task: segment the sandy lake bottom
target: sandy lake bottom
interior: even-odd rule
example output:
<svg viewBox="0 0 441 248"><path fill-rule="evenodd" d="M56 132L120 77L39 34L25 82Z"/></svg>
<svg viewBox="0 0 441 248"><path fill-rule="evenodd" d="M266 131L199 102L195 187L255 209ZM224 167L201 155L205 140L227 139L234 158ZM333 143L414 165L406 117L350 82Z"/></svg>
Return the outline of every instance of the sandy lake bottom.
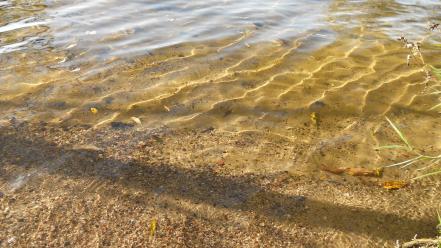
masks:
<svg viewBox="0 0 441 248"><path fill-rule="evenodd" d="M0 1L0 246L11 247L370 247L393 247L415 237L435 237L441 193L440 176L410 180L439 167L441 144L440 94L441 78L436 72L441 66L441 29L433 25L441 22L441 4L437 1L327 1L160 1L74 1ZM385 167L411 158L416 152L436 158L403 166ZM405 145L386 117L404 134L413 149L378 149L386 145ZM403 183L396 190L386 189L391 182ZM438 167L425 167L436 160Z"/></svg>

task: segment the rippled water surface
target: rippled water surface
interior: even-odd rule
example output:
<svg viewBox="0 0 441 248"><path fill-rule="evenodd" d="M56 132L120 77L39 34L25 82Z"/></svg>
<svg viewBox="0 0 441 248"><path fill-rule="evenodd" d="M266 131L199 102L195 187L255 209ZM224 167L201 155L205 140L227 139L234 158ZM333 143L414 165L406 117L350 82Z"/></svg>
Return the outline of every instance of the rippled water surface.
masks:
<svg viewBox="0 0 441 248"><path fill-rule="evenodd" d="M374 133L384 122L384 116L390 116L413 134L415 143L439 145L439 108L432 108L439 103L439 82L427 75L423 63L440 68L441 34L439 30L431 31L428 26L441 20L441 2L401 0L393 1L346 1L340 0L286 1L134 1L96 0L92 1L0 1L0 108L2 121L13 119L59 123L66 125L83 124L98 126L121 122L149 127L171 126L211 127L232 132L252 131L267 132L301 141L317 136L329 139L340 133L340 137L355 137L345 132L357 133L362 144L374 136L371 145L380 143ZM422 58L412 58L408 66L406 59L409 52L398 39L402 35L412 42L421 42Z"/></svg>

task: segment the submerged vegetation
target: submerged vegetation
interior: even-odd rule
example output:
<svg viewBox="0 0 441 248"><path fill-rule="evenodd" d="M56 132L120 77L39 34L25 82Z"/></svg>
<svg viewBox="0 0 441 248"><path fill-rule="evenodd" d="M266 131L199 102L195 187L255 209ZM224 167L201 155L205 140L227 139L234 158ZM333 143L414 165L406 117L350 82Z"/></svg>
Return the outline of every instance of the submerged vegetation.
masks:
<svg viewBox="0 0 441 248"><path fill-rule="evenodd" d="M432 65L426 63L421 50L421 46L422 46L421 42L412 42L403 36L402 36L397 40L402 42L405 48L409 50L409 54L407 56L407 65L409 66L413 63L421 67L424 72L425 72L427 80L435 79L438 83L436 87L440 86L439 84L441 81L441 69L437 68ZM429 30L433 32L434 31L440 30L440 23L436 23L429 26ZM435 110L441 107L441 98L440 103L430 108L429 110ZM435 91L430 94L440 95L441 91L440 90L435 88ZM441 47L441 43L434 46Z"/></svg>
<svg viewBox="0 0 441 248"><path fill-rule="evenodd" d="M401 166L401 168L405 168L413 164L421 162L429 162L424 168L417 169L421 171L436 167L441 161L441 154L434 156L425 155L417 151L410 143L403 133L390 119L386 117L386 119L395 132L397 133L403 143L402 145L395 144L391 145L387 145L378 147L378 149L403 149L408 151L413 157L410 159L400 162L385 166L386 168L389 167ZM433 171L414 178L412 179L419 179L425 177L434 175L441 174L441 168L438 168Z"/></svg>
<svg viewBox="0 0 441 248"><path fill-rule="evenodd" d="M406 150L412 158L386 166L384 168L400 166L400 168L404 168L417 164L421 164L425 165L421 168L416 169L416 171L425 171L430 170L430 172L424 172L420 175L411 179L416 180L431 176L441 175L441 168L440 164L441 160L441 153L434 156L423 154L413 147L402 131L398 128L396 124L387 117L385 117L388 123L399 137L403 144L396 144L380 146L376 149L397 149ZM421 52L421 42L410 42L403 36L398 39L398 40L403 42L405 47L409 49L409 53L407 57L407 65L410 66L411 62L417 58L419 58L420 64L426 75L427 81L434 79L437 83L434 88L435 90L429 94L440 95L441 91L438 87L441 80L441 69L435 67L434 65L427 65ZM408 248L415 247L436 247L441 248L441 217L440 212L438 209L436 212L438 220L438 224L436 227L438 233L438 237L431 239L418 239L415 237L412 241L404 243L401 247L398 243L398 247ZM439 30L440 23L430 24L429 29L432 31ZM431 111L441 108L441 97L439 103L429 109ZM440 44L436 46L441 46Z"/></svg>
<svg viewBox="0 0 441 248"><path fill-rule="evenodd" d="M407 160L386 166L389 167L401 166L401 168L405 168L416 163L427 162L425 167L417 169L418 171L422 171L435 168L434 170L414 178L412 179L419 179L430 176L441 174L441 168L437 168L441 161L441 154L433 156L426 155L419 152L413 147L399 128L386 116L386 119L390 125L400 138L403 144L399 145L397 144L381 146L377 149L406 149L413 157ZM421 42L411 42L402 35L398 40L404 43L405 48L409 49L409 53L407 57L407 65L409 66L412 60L418 58L423 69L427 76L427 80L432 79L433 74L437 83L441 82L441 70L431 65L427 65L421 52ZM440 25L437 22L429 26L430 31L438 30ZM430 108L429 110L434 110L441 107L441 100L440 103ZM436 90L430 94L441 94L441 90Z"/></svg>

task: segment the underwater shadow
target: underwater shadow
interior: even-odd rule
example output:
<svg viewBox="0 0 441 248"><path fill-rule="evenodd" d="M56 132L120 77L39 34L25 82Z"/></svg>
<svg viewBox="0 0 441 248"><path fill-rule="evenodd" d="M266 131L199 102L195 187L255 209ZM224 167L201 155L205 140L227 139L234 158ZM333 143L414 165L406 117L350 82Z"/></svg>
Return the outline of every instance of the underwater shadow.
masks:
<svg viewBox="0 0 441 248"><path fill-rule="evenodd" d="M136 189L147 193L164 194L198 203L203 203L236 211L253 212L278 222L292 222L308 227L319 227L330 228L346 232L366 234L385 239L391 240L412 238L417 233L421 236L428 236L435 235L434 229L435 221L431 219L413 219L391 214L370 210L368 206L360 208L334 204L327 202L310 199L297 195L287 195L268 190L255 183L255 179L252 175L234 176L223 176L215 173L209 169L197 170L181 168L166 164L148 164L141 161L124 162L114 159L104 158L100 151L86 150L77 150L65 147L60 147L40 137L32 137L17 130L15 134L0 128L0 173L3 166L7 162L29 169L42 170L72 178L88 178L101 180ZM0 177L5 177L1 172Z"/></svg>

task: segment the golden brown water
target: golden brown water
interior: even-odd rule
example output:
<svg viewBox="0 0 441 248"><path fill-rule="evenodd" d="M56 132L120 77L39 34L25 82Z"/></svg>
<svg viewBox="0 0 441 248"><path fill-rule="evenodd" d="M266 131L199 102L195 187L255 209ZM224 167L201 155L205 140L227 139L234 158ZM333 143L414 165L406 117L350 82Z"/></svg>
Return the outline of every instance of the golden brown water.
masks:
<svg viewBox="0 0 441 248"><path fill-rule="evenodd" d="M422 42L423 57L427 64L440 67L441 35L439 31L430 31L427 23L440 21L441 4L437 1L335 1L249 1L245 2L227 1L153 1L141 2L133 1L122 4L118 1L2 1L0 7L0 107L2 120L44 121L66 125L89 124L97 127L117 122L135 124L142 128L169 127L211 127L230 132L262 132L284 137L294 142L330 146L333 150L336 142L357 142L356 156L359 163L365 165L378 163L373 147L383 144L381 131L388 128L383 116L389 116L399 124L417 146L432 146L433 150L441 149L439 109L430 109L439 103L439 82L428 78L420 62L416 60L407 65L406 57L409 52L398 39L402 34L409 40ZM318 126L310 119L313 112L318 118Z"/></svg>

